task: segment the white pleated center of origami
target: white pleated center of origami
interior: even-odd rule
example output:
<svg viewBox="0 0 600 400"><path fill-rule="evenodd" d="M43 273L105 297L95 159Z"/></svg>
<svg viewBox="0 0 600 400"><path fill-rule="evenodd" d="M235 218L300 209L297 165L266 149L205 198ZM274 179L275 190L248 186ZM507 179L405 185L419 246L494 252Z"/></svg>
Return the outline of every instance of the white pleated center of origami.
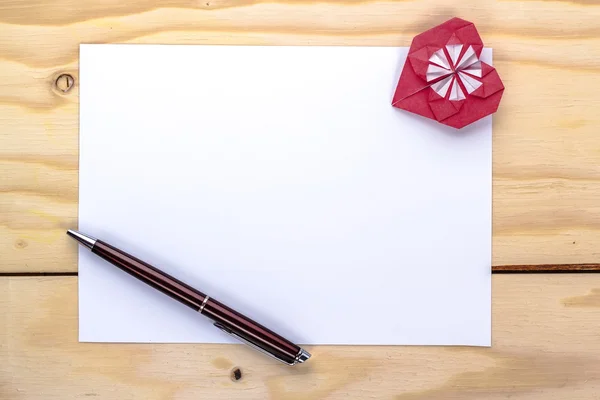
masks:
<svg viewBox="0 0 600 400"><path fill-rule="evenodd" d="M482 86L482 82L476 79L482 77L482 67L479 58L471 45L464 54L460 57L463 47L462 43L455 45L447 45L446 48L449 58L443 48L436 51L430 58L426 76L428 82L437 81L430 86L436 93L445 98L450 91L449 100L454 101L464 100L466 97L462 87L458 82L460 80L469 95Z"/></svg>

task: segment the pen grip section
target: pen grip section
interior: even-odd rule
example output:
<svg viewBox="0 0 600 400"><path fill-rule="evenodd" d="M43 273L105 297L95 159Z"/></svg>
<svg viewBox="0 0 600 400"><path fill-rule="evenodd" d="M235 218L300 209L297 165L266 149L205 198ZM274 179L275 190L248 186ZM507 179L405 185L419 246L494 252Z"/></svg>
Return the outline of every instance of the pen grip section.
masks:
<svg viewBox="0 0 600 400"><path fill-rule="evenodd" d="M231 335L256 347L288 364L293 364L296 360L301 348L274 332L212 298L209 298L201 312L204 315L213 320L218 328Z"/></svg>
<svg viewBox="0 0 600 400"><path fill-rule="evenodd" d="M202 304L206 297L206 295L172 276L131 255L120 250L104 242L97 240L91 250L95 254L131 275L172 298L197 311L201 309Z"/></svg>

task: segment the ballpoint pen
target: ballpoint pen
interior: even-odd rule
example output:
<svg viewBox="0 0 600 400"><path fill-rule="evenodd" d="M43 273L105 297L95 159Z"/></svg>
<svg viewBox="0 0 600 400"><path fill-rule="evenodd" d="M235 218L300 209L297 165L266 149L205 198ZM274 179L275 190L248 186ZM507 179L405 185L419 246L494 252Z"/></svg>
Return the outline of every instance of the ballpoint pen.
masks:
<svg viewBox="0 0 600 400"><path fill-rule="evenodd" d="M68 230L67 233L81 244L90 249L93 253L147 284L200 313L213 321L215 327L245 343L251 347L289 365L293 365L304 362L310 358L310 353L274 332L181 281L134 257L104 242L74 230Z"/></svg>

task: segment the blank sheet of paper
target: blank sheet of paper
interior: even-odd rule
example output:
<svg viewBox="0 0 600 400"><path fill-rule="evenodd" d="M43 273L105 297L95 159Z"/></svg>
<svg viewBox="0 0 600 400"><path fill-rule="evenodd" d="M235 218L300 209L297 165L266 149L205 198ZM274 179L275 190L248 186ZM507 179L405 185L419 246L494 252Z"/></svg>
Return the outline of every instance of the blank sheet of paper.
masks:
<svg viewBox="0 0 600 400"><path fill-rule="evenodd" d="M390 102L408 49L386 47L288 47L117 45L81 45L80 57L80 230L116 246L168 272L299 344L491 345L491 245L492 133L491 116L459 131L391 107ZM217 329L204 317L138 281L82 248L79 261L80 341L98 342L236 342ZM491 50L484 50L483 61L491 62Z"/></svg>

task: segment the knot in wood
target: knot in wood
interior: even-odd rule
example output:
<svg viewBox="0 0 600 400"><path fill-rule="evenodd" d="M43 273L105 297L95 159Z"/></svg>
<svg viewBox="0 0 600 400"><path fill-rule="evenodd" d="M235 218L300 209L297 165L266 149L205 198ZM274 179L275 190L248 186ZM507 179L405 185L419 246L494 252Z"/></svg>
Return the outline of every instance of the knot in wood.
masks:
<svg viewBox="0 0 600 400"><path fill-rule="evenodd" d="M230 376L231 380L235 382L237 382L241 380L242 378L242 372L240 368L238 367L234 367L231 371Z"/></svg>
<svg viewBox="0 0 600 400"><path fill-rule="evenodd" d="M69 92L74 85L74 79L72 75L64 73L60 75L56 78L55 85L57 89L58 90L63 93L65 93Z"/></svg>

